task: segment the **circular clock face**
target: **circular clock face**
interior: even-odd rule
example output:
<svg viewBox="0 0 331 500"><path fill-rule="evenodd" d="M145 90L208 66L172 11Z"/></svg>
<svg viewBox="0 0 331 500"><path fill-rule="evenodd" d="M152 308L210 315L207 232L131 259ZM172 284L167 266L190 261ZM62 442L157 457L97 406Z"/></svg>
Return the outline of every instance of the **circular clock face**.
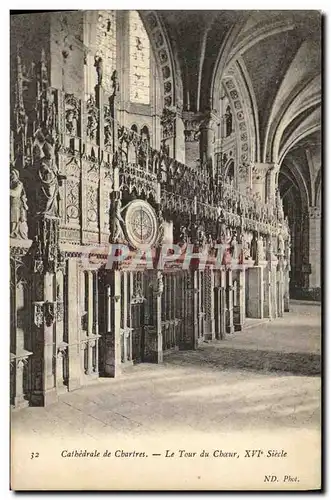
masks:
<svg viewBox="0 0 331 500"><path fill-rule="evenodd" d="M125 214L125 221L127 237L131 245L136 248L147 245L152 245L155 243L157 236L157 219L153 208L146 201L140 200L134 200L128 204Z"/></svg>

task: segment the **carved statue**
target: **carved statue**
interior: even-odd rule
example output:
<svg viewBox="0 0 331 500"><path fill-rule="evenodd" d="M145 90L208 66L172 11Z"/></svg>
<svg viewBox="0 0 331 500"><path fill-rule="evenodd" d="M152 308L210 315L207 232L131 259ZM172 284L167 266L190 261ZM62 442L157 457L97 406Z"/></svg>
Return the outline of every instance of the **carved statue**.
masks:
<svg viewBox="0 0 331 500"><path fill-rule="evenodd" d="M124 227L125 223L122 217L121 212L121 200L118 199L113 201L113 207L111 219L110 224L110 232L109 243L116 243L120 242L124 240Z"/></svg>
<svg viewBox="0 0 331 500"><path fill-rule="evenodd" d="M284 256L285 247L284 242L283 236L281 231L279 231L277 241L278 252L279 256Z"/></svg>
<svg viewBox="0 0 331 500"><path fill-rule="evenodd" d="M277 216L278 220L282 220L284 219L284 215L282 202L279 190L277 187L276 194L276 200Z"/></svg>
<svg viewBox="0 0 331 500"><path fill-rule="evenodd" d="M28 208L27 204L27 200L23 184L19 179L19 173L16 169L12 169L10 173L10 237L14 238L18 238L27 239L28 237L27 233L28 229L26 221L26 216Z"/></svg>
<svg viewBox="0 0 331 500"><path fill-rule="evenodd" d="M113 95L116 96L120 89L119 84L119 82L117 70L114 70L111 77L113 90Z"/></svg>
<svg viewBox="0 0 331 500"><path fill-rule="evenodd" d="M66 131L71 135L76 135L77 133L77 113L75 109L70 109L66 110Z"/></svg>
<svg viewBox="0 0 331 500"><path fill-rule="evenodd" d="M277 259L276 252L277 254L277 248L276 250L277 245L277 241L278 239L273 237L272 235L268 235L267 239L266 250L267 255L267 259L271 261L276 261Z"/></svg>
<svg viewBox="0 0 331 500"><path fill-rule="evenodd" d="M37 190L37 213L54 217L58 217L59 195L59 185L57 173L54 168L52 159L45 157L41 159L39 168L37 174L37 181L38 185Z"/></svg>
<svg viewBox="0 0 331 500"><path fill-rule="evenodd" d="M263 242L262 235L260 234L257 241L257 256L258 264L265 260L264 250L264 246Z"/></svg>
<svg viewBox="0 0 331 500"><path fill-rule="evenodd" d="M258 249L257 244L256 233L254 233L251 243L250 251L250 255L255 265L258 265Z"/></svg>
<svg viewBox="0 0 331 500"><path fill-rule="evenodd" d="M199 225L197 229L197 237L198 243L200 247L205 247L205 246L207 242L207 237L204 229L202 225Z"/></svg>
<svg viewBox="0 0 331 500"><path fill-rule="evenodd" d="M33 157L35 162L42 159L45 155L43 149L45 143L45 139L44 135L40 129L37 129L34 136L33 151Z"/></svg>
<svg viewBox="0 0 331 500"><path fill-rule="evenodd" d="M246 239L245 234L241 229L240 238L240 246L241 246L239 258L239 262L242 264L244 263L245 259L248 259L250 255L250 251L247 240Z"/></svg>
<svg viewBox="0 0 331 500"><path fill-rule="evenodd" d="M161 271L157 271L157 274L154 283L154 291L155 295L160 296L162 295L164 289L163 276Z"/></svg>
<svg viewBox="0 0 331 500"><path fill-rule="evenodd" d="M187 244L189 240L188 231L187 227L182 225L181 227L180 225L180 237L179 235L180 243Z"/></svg>
<svg viewBox="0 0 331 500"><path fill-rule="evenodd" d="M237 260L238 258L238 249L237 236L237 232L235 231L233 231L232 236L230 243L230 250L232 258L233 259Z"/></svg>
<svg viewBox="0 0 331 500"><path fill-rule="evenodd" d="M108 145L108 147L112 145L112 124L109 122L105 122L104 131L104 144L107 148Z"/></svg>
<svg viewBox="0 0 331 500"><path fill-rule="evenodd" d="M51 91L48 91L47 98L47 106L46 111L47 109L46 127L49 133L52 134L56 131L56 122L57 116L56 111L56 107L54 95Z"/></svg>
<svg viewBox="0 0 331 500"><path fill-rule="evenodd" d="M290 262L291 254L291 238L289 233L288 238L288 239L285 246L285 258L287 262L287 267L289 271L291 266Z"/></svg>
<svg viewBox="0 0 331 500"><path fill-rule="evenodd" d="M91 97L87 100L86 106L87 104L87 125L86 130L87 136L90 140L94 140L96 136L96 132L98 127L98 114L93 96L89 96Z"/></svg>
<svg viewBox="0 0 331 500"><path fill-rule="evenodd" d="M96 54L94 58L94 67L96 68L97 76L97 85L101 86L103 77L103 60L101 56L97 54Z"/></svg>

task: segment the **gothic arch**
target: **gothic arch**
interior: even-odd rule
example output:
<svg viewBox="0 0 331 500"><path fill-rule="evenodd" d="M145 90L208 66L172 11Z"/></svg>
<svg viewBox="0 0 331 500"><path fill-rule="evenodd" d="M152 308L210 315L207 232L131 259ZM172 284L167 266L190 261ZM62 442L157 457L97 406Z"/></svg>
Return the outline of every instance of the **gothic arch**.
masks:
<svg viewBox="0 0 331 500"><path fill-rule="evenodd" d="M287 158L283 163L280 169L280 173L286 175L286 170L290 171L295 181L301 195L301 199L303 203L307 209L311 202L311 191L308 187L304 177L303 176L300 168L293 159Z"/></svg>
<svg viewBox="0 0 331 500"><path fill-rule="evenodd" d="M292 102L288 104L282 116L280 116L278 121L273 126L274 132L269 134L266 145L265 156L267 158L271 158L271 160L277 162L279 151L284 140L284 136L289 127L296 123L300 117L307 116L308 112L313 112L316 107L321 103L320 89L316 92L309 84L303 91L296 95Z"/></svg>
<svg viewBox="0 0 331 500"><path fill-rule="evenodd" d="M227 65L228 65L230 52L235 43L236 40L247 19L247 13L242 13L242 19L235 24L229 31L226 35L225 39L220 48L218 56L213 71L210 89L210 100L212 104L212 109L217 109L219 94L219 86L221 81Z"/></svg>
<svg viewBox="0 0 331 500"><path fill-rule="evenodd" d="M162 84L161 90L162 94L163 106L166 108L180 105L183 101L182 83L174 56L166 31L160 18L156 11L139 10L138 11L145 28L148 35L155 58L156 64Z"/></svg>
<svg viewBox="0 0 331 500"><path fill-rule="evenodd" d="M321 174L321 168L320 168L317 174L315 181L315 198L314 202L315 206L321 207L321 187L322 183Z"/></svg>
<svg viewBox="0 0 331 500"><path fill-rule="evenodd" d="M230 178L234 178L235 172L235 163L233 158L230 158L227 162L224 169L224 176L225 178L229 176Z"/></svg>
<svg viewBox="0 0 331 500"><path fill-rule="evenodd" d="M230 103L233 116L235 131L238 168L238 176L245 175L247 165L255 161L259 150L258 146L257 121L257 111L254 96L251 95L239 63L226 69L217 89L216 94L220 96L221 87L223 88Z"/></svg>
<svg viewBox="0 0 331 500"><path fill-rule="evenodd" d="M320 130L321 118L320 114L321 112L320 108L315 109L293 132L282 147L279 152L279 163L281 164L283 160L289 151L301 140L311 135Z"/></svg>
<svg viewBox="0 0 331 500"><path fill-rule="evenodd" d="M304 112L309 106L313 106L320 102L321 83L318 60L319 58L319 45L310 40L305 40L299 47L295 55L284 76L275 98L270 112L266 129L263 151L263 161L272 161L276 162L280 161L280 152L282 135L287 125L296 118L299 114Z"/></svg>

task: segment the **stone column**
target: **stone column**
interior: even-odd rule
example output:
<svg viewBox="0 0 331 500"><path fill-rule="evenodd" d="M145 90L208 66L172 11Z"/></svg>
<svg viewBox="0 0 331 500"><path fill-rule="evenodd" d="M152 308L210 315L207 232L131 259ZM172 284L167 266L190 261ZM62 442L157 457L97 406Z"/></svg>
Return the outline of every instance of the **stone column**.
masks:
<svg viewBox="0 0 331 500"><path fill-rule="evenodd" d="M249 268L248 269L248 285L247 316L250 318L263 318L263 301L264 297L263 290L263 266L254 266Z"/></svg>
<svg viewBox="0 0 331 500"><path fill-rule="evenodd" d="M226 337L226 313L227 309L226 298L226 272L223 266L219 271L217 291L217 312L216 310L218 327L217 338L221 340Z"/></svg>
<svg viewBox="0 0 331 500"><path fill-rule="evenodd" d="M47 271L39 277L42 290L43 301L34 302L34 322L37 329L36 334L34 355L37 362L34 366L34 371L33 375L36 381L40 380L38 386L34 388L30 401L39 406L46 406L57 401L58 397L56 387L56 362L57 364L56 342L54 330L54 321L56 321L56 304L54 294L55 282L54 281L55 274Z"/></svg>
<svg viewBox="0 0 331 500"><path fill-rule="evenodd" d="M15 368L15 385L14 408L23 408L28 406L29 404L25 397L23 390L24 369L28 362L28 358L18 358L13 361Z"/></svg>
<svg viewBox="0 0 331 500"><path fill-rule="evenodd" d="M98 109L98 118L97 141L98 146L99 144L100 149L103 149L104 145L104 91L101 85L96 85L95 87L96 105Z"/></svg>
<svg viewBox="0 0 331 500"><path fill-rule="evenodd" d="M279 317L283 317L284 313L284 275L283 271L284 265L284 258L285 257L281 256L279 258L277 274L278 276L278 295L277 299L278 303L278 313Z"/></svg>
<svg viewBox="0 0 331 500"><path fill-rule="evenodd" d="M192 271L193 299L192 309L193 329L193 349L197 349L199 340L199 295L198 270L194 269Z"/></svg>
<svg viewBox="0 0 331 500"><path fill-rule="evenodd" d="M67 264L67 282L66 305L68 336L68 390L71 391L81 387L81 371L80 348L80 340L79 335L80 327L79 322L78 299L77 301L79 287L78 276L78 264L77 259L69 258Z"/></svg>
<svg viewBox="0 0 331 500"><path fill-rule="evenodd" d="M175 107L164 108L162 114L161 119L162 135L161 133L162 148L169 156L173 158L175 157L176 141L175 139L176 135L176 123L177 111Z"/></svg>
<svg viewBox="0 0 331 500"><path fill-rule="evenodd" d="M269 318L271 319L277 317L277 272L278 260L274 252L275 242L275 237L270 235L267 238L267 250L266 254L268 265L268 283L269 293L268 297L269 313Z"/></svg>
<svg viewBox="0 0 331 500"><path fill-rule="evenodd" d="M234 333L233 302L233 280L232 269L228 269L227 271L226 269L227 284L226 288L227 300L227 316L226 327L227 333L232 334Z"/></svg>
<svg viewBox="0 0 331 500"><path fill-rule="evenodd" d="M278 291L278 295L277 299L278 303L278 314L281 318L284 313L284 258L285 246L283 232L283 228L281 227L278 234L277 241L277 250L278 262L277 271Z"/></svg>
<svg viewBox="0 0 331 500"><path fill-rule="evenodd" d="M152 302L153 316L153 325L151 326L145 327L145 347L144 360L153 363L162 363L163 359L163 353L162 322L162 294L164 289L162 272L159 270L154 273L153 292Z"/></svg>
<svg viewBox="0 0 331 500"><path fill-rule="evenodd" d="M186 160L185 149L184 124L182 117L181 110L177 109L176 119L175 124L175 155L174 155L176 160L184 164L185 164Z"/></svg>
<svg viewBox="0 0 331 500"><path fill-rule="evenodd" d="M271 164L265 164L266 170L268 167L266 178L266 200L268 203L275 204L276 187L278 186L278 181L279 165L275 163L274 164L270 163Z"/></svg>
<svg viewBox="0 0 331 500"><path fill-rule="evenodd" d="M320 277L321 271L321 210L319 207L311 206L309 209L309 260L311 267L311 273L309 277L309 288L313 289L321 287L321 281Z"/></svg>
<svg viewBox="0 0 331 500"><path fill-rule="evenodd" d="M290 281L291 259L291 252L290 235L288 235L288 238L285 243L285 250L284 273L284 310L285 312L289 312L290 308L290 292L289 287Z"/></svg>
<svg viewBox="0 0 331 500"><path fill-rule="evenodd" d="M206 293L209 296L206 299L208 306L206 313L207 332L204 336L206 340L215 340L215 295L214 291L215 287L215 273L212 269L208 269L205 274L205 278L208 284L206 288Z"/></svg>
<svg viewBox="0 0 331 500"><path fill-rule="evenodd" d="M107 284L107 304L106 308L107 312L107 332L105 336L104 347L105 345L104 362L105 375L111 377L118 376L121 372L121 272L116 269L109 271L109 281Z"/></svg>
<svg viewBox="0 0 331 500"><path fill-rule="evenodd" d="M67 349L68 344L64 340L64 275L60 270L56 275L56 286L57 290L56 295L56 321L55 325L56 335L56 383L58 393L67 391L67 387L64 383L65 371L65 364L67 361L68 352Z"/></svg>
<svg viewBox="0 0 331 500"><path fill-rule="evenodd" d="M260 163L254 163L249 168L249 172L250 186L253 194L257 194L262 202L266 202L266 178L267 174L270 169L270 164Z"/></svg>
<svg viewBox="0 0 331 500"><path fill-rule="evenodd" d="M217 118L216 113L208 112L205 116L201 123L199 128L200 136L200 143L199 147L200 153L200 164L205 165L214 178L215 174L215 167L214 154L216 135L216 128Z"/></svg>
<svg viewBox="0 0 331 500"><path fill-rule="evenodd" d="M272 299L271 278L271 263L267 261L266 264L267 264L265 268L264 269L264 299L265 297L264 304L264 317L267 318L272 319Z"/></svg>
<svg viewBox="0 0 331 500"><path fill-rule="evenodd" d="M190 166L196 165L200 157L200 146L199 139L200 135L199 131L199 127L201 120L201 114L188 111L183 112L184 127L185 149L185 163Z"/></svg>
<svg viewBox="0 0 331 500"><path fill-rule="evenodd" d="M239 287L239 291L237 295L238 297L238 302L237 307L239 313L237 317L238 322L239 323L235 322L235 330L242 330L244 325L246 315L245 306L245 269L240 267L236 268L237 286Z"/></svg>

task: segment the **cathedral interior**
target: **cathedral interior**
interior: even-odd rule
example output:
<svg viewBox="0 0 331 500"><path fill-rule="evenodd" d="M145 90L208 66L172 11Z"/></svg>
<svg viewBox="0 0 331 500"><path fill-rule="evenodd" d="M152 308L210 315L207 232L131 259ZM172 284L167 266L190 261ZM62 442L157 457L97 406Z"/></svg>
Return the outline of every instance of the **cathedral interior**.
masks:
<svg viewBox="0 0 331 500"><path fill-rule="evenodd" d="M245 324L252 319L275 320L288 314L291 299L321 300L321 266L321 13L314 11L149 11L91 10L12 15L10 49L10 193L11 407L46 406L62 395L103 377L118 377L126 368L139 363L162 363L164 355L198 348L204 342L222 342L235 333L245 336ZM127 248L132 262L140 248L150 248L170 262L172 253L191 249L192 261L186 267L179 256L175 266L148 266L142 261L134 268L121 260L113 248ZM200 267L198 256L208 254L208 265ZM109 254L116 263L109 267Z"/></svg>

